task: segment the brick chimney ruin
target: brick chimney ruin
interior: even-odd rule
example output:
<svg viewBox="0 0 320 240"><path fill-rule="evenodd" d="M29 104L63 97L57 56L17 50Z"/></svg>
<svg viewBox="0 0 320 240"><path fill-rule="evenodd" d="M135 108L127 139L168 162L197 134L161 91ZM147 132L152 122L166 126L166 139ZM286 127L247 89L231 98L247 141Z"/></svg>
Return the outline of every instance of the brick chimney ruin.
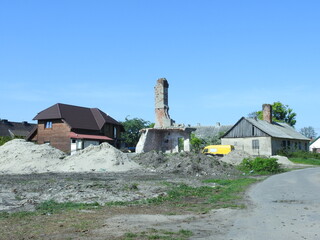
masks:
<svg viewBox="0 0 320 240"><path fill-rule="evenodd" d="M169 85L168 81L164 78L158 79L155 88L154 86L155 94L155 124L154 128L148 128L140 130L141 134L139 141L136 147L136 153L147 152L155 150L164 152L169 153L184 151L190 151L190 136L191 132L196 130L195 128L185 127L184 124L175 124L173 120L171 119L169 114L168 97L168 91Z"/></svg>
<svg viewBox="0 0 320 240"><path fill-rule="evenodd" d="M173 125L173 121L170 119L168 101L168 91L169 85L168 81L164 78L157 79L157 83L154 89L155 89L155 128L165 128L170 127Z"/></svg>
<svg viewBox="0 0 320 240"><path fill-rule="evenodd" d="M271 123L272 123L272 105L268 104L263 104L262 109L263 107L263 120L268 122Z"/></svg>

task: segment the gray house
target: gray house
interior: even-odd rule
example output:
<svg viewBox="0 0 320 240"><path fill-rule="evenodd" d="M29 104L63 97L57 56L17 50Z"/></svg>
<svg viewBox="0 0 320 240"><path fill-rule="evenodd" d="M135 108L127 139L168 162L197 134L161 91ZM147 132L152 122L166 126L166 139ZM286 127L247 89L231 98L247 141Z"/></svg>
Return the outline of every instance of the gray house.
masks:
<svg viewBox="0 0 320 240"><path fill-rule="evenodd" d="M264 155L268 156L277 154L279 150L295 151L299 150L308 151L308 148L310 139L297 132L294 128L285 123L276 122L272 122L272 107L268 104L263 104L263 120L255 118L247 118L243 117L227 132L221 137L221 144L226 145L234 145L235 149L244 151L252 155Z"/></svg>

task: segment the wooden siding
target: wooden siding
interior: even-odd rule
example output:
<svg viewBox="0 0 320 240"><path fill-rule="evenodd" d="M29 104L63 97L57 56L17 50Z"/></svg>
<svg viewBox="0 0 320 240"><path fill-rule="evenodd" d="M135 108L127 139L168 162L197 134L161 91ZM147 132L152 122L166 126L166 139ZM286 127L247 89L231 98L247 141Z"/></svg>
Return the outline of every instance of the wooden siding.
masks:
<svg viewBox="0 0 320 240"><path fill-rule="evenodd" d="M268 135L259 129L257 128L245 119L244 118L241 120L235 125L233 129L229 130L231 131L225 135L224 138L234 138L253 137L266 137L270 136Z"/></svg>

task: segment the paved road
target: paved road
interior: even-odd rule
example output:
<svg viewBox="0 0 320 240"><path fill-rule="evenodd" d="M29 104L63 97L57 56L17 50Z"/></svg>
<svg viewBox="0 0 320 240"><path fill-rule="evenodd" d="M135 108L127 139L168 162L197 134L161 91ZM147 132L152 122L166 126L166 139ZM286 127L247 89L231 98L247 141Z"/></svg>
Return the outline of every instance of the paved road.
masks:
<svg viewBox="0 0 320 240"><path fill-rule="evenodd" d="M306 239L311 240L320 240L320 168L311 168L309 169L297 170L291 172L273 176L253 187L249 193L249 195L254 205L253 210L243 215L237 217L230 231L225 238L227 240L286 240Z"/></svg>

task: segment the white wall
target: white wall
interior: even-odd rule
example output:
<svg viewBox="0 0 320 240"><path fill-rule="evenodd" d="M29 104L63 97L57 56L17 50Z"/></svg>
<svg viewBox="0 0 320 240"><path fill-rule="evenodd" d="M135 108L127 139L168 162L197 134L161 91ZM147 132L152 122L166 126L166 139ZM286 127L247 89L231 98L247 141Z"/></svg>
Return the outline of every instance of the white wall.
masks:
<svg viewBox="0 0 320 240"><path fill-rule="evenodd" d="M320 149L320 138L318 139L309 146L309 151L313 151L314 147L316 149Z"/></svg>
<svg viewBox="0 0 320 240"><path fill-rule="evenodd" d="M221 140L221 144L224 145L233 145L235 148L235 150L241 150L246 152L250 154L251 155L264 155L268 156L272 155L271 144L271 137L253 137L251 138L222 138ZM259 149L253 149L252 146L252 140L259 140Z"/></svg>

